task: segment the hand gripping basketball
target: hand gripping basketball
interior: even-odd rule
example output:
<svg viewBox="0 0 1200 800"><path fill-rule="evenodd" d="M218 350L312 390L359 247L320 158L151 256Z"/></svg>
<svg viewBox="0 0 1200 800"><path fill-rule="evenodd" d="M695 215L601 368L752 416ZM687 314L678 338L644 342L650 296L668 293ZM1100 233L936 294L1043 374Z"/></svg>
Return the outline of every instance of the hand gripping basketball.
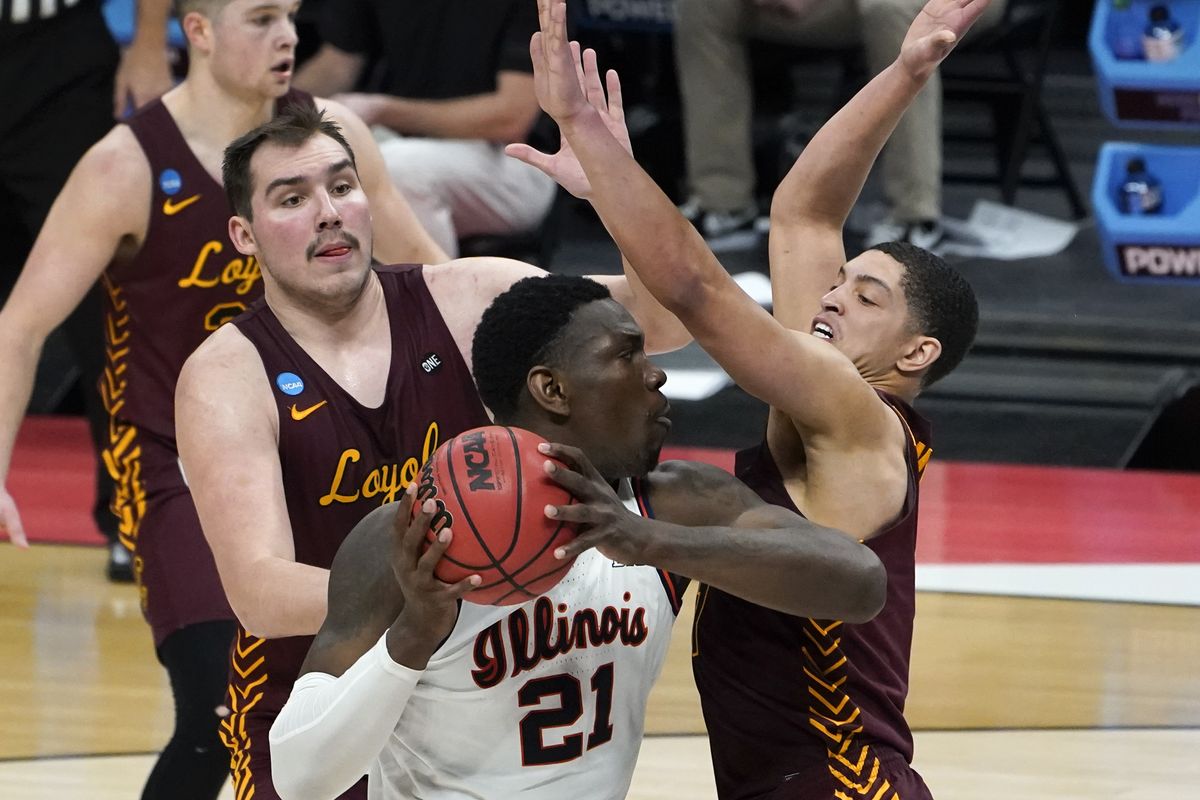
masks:
<svg viewBox="0 0 1200 800"><path fill-rule="evenodd" d="M433 572L440 580L453 584L472 574L481 576L481 584L464 598L478 604L509 605L523 603L548 591L568 572L574 559L557 559L554 552L575 538L575 525L546 518L544 508L549 504L565 506L574 501L569 493L549 479L542 467L547 458L536 449L545 440L526 430L502 426L489 426L468 431L445 442L423 468L419 479L414 510L431 499L435 505L426 539L431 544L442 529L453 526L454 536Z"/></svg>

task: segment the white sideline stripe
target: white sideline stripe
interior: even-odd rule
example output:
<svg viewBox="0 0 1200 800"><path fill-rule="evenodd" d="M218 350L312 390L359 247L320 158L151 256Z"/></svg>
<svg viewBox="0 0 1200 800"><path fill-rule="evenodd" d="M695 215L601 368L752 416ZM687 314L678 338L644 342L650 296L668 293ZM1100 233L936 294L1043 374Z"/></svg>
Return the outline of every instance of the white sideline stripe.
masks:
<svg viewBox="0 0 1200 800"><path fill-rule="evenodd" d="M1124 602L1200 605L1200 563L1176 564L918 564L916 568L916 589L926 591Z"/></svg>

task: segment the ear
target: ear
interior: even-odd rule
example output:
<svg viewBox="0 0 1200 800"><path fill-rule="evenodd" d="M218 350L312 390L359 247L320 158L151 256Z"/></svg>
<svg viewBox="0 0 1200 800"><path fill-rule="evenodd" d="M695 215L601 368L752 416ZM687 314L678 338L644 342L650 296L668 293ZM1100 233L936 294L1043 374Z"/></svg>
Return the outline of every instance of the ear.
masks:
<svg viewBox="0 0 1200 800"><path fill-rule="evenodd" d="M240 254L249 256L258 254L257 245L250 222L243 216L232 216L228 223L228 233L230 239Z"/></svg>
<svg viewBox="0 0 1200 800"><path fill-rule="evenodd" d="M902 374L911 375L925 372L941 356L942 346L938 339L927 336L915 336L896 363L897 368Z"/></svg>
<svg viewBox="0 0 1200 800"><path fill-rule="evenodd" d="M546 366L534 366L527 375L526 383L529 394L538 407L552 414L560 416L570 416L570 406L566 388L555 370Z"/></svg>
<svg viewBox="0 0 1200 800"><path fill-rule="evenodd" d="M186 14L180 22L181 28L187 40L189 49L209 56L213 50L212 35L212 24L210 19L197 11L193 11Z"/></svg>

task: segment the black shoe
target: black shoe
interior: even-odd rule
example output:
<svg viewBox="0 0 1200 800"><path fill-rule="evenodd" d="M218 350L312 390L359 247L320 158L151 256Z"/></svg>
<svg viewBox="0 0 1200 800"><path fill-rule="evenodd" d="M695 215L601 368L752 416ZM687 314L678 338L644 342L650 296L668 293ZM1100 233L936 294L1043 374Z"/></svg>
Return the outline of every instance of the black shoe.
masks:
<svg viewBox="0 0 1200 800"><path fill-rule="evenodd" d="M134 582L133 561L133 553L118 540L110 543L106 572L108 580L115 583L130 583Z"/></svg>

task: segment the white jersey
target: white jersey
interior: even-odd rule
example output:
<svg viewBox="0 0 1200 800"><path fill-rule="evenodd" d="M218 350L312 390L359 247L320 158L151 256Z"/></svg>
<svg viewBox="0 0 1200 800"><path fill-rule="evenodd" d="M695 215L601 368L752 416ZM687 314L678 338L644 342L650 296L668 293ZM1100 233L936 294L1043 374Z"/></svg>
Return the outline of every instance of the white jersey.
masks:
<svg viewBox="0 0 1200 800"><path fill-rule="evenodd" d="M464 602L454 630L428 663L394 731L368 776L371 800L527 797L531 800L596 800L626 797L642 739L647 698L665 660L684 580L652 567L619 565L593 549L581 554L561 582L542 597L517 606L483 606ZM642 513L627 482L622 482L622 498L631 509Z"/></svg>

